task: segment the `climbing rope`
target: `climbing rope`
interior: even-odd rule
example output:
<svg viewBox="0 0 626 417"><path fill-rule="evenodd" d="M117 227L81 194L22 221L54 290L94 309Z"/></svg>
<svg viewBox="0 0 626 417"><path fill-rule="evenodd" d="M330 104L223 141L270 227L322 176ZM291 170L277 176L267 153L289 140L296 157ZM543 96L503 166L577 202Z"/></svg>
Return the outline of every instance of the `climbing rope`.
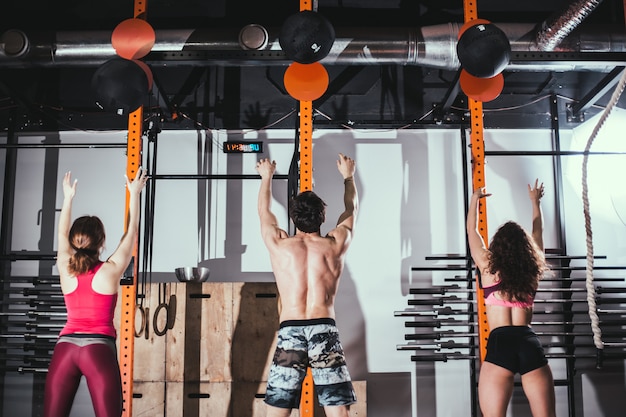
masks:
<svg viewBox="0 0 626 417"><path fill-rule="evenodd" d="M598 122L595 126L589 138L584 152L582 172L582 194L585 223L586 237L586 246L587 250L586 259L587 263L586 268L586 282L588 309L588 313L591 320L591 324L594 344L598 350L602 350L604 346L602 339L602 333L599 324L599 319L597 314L595 298L595 291L593 275L594 259L594 253L592 235L591 219L589 211L589 206L587 176L587 169L590 149L599 131L607 119L615 105L616 105L626 85L626 70L624 70L620 80L607 106L604 110Z"/></svg>

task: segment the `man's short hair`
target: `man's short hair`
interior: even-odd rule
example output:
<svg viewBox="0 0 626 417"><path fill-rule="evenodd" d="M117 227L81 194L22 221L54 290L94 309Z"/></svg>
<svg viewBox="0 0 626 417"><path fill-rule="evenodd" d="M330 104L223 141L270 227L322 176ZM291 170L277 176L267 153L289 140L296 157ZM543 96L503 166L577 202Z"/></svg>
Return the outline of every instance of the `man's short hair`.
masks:
<svg viewBox="0 0 626 417"><path fill-rule="evenodd" d="M304 191L292 198L289 208L289 215L295 226L299 230L306 233L310 233L319 232L321 225L325 220L325 211L326 203L312 191Z"/></svg>

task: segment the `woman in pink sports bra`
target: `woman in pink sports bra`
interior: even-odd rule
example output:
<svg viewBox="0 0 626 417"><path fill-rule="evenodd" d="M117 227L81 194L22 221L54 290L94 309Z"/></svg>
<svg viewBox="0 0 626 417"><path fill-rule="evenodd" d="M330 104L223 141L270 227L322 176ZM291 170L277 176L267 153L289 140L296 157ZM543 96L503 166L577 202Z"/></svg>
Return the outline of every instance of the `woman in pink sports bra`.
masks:
<svg viewBox="0 0 626 417"><path fill-rule="evenodd" d="M129 195L129 213L127 229L118 246L111 256L103 263L99 258L105 242L104 226L97 216L81 216L70 225L72 202L76 192L77 181L72 182L70 172L66 173L63 180L64 199L59 221L57 263L61 287L67 310L67 323L61 331L53 353L46 380L44 399L44 417L68 417L82 376L86 378L96 417L119 417L122 412L122 394L120 373L115 344L116 332L113 322L113 318L120 279L130 262L138 231L140 194L147 181L146 173L139 167L134 181L125 180Z"/></svg>
<svg viewBox="0 0 626 417"><path fill-rule="evenodd" d="M490 333L487 345L487 354L480 368L478 392L481 411L484 417L504 417L513 392L514 375L519 372L524 391L534 417L556 417L553 375L539 340L530 326L533 312L533 303L539 280L547 269L543 251L543 222L540 201L544 193L544 187L536 180L534 186L528 185L528 192L532 207L532 234L527 233L518 223L510 221L501 226L493 236L488 249L477 227L478 209L479 200L490 195L482 188L476 190L471 197L467 219L467 230L470 251L482 284Z"/></svg>

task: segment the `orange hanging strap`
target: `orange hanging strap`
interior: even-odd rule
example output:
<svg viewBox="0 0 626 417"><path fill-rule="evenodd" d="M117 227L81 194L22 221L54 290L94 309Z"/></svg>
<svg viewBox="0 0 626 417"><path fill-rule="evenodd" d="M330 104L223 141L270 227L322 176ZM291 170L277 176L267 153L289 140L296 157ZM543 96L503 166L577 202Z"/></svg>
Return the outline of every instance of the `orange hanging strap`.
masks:
<svg viewBox="0 0 626 417"><path fill-rule="evenodd" d="M123 405L123 417L132 417L133 377L134 341L136 296L137 292L138 261L138 240L134 246L132 258L133 271L132 284L122 286L121 292L120 343L119 359L122 385ZM141 163L141 136L142 130L143 108L142 107L129 114L127 149L127 177L133 180ZM126 198L125 219L128 219L129 203L129 194L127 190ZM125 221L125 232L127 226Z"/></svg>
<svg viewBox="0 0 626 417"><path fill-rule="evenodd" d="M482 107L482 103L469 98L471 122L471 144L473 190L485 186L484 163L484 147ZM483 292L481 289L476 291L477 304L479 345L481 361L484 360L486 353L486 344L490 330L488 325ZM478 204L478 230L484 241L487 245L488 240L487 219L487 209L485 200L481 199ZM479 274L476 274L476 288L480 289Z"/></svg>
<svg viewBox="0 0 626 417"><path fill-rule="evenodd" d="M300 148L300 192L312 190L312 101L299 101L300 111L300 130L299 134ZM312 375L309 367L302 387L300 406L300 415L310 417L314 415L313 402L314 389ZM312 10L312 0L300 0L300 11L308 10Z"/></svg>
<svg viewBox="0 0 626 417"><path fill-rule="evenodd" d="M473 189L485 186L484 160L484 135L483 112L483 106L482 102L468 98L468 105L470 110L471 128L470 132L471 144L472 166ZM479 348L481 361L484 360L486 353L486 344L490 330L488 325L484 300L483 291L477 290ZM487 216L487 209L484 200L479 202L478 217L479 231L485 243L488 243ZM465 23L478 18L476 0L464 0L464 15ZM480 288L479 275L476 273L476 288Z"/></svg>
<svg viewBox="0 0 626 417"><path fill-rule="evenodd" d="M299 131L300 153L300 192L312 190L312 101L299 101L300 111L300 127ZM313 404L314 406L313 396L314 392L313 387L313 381L310 368L308 368L306 377L305 377L302 388L300 406L300 416L313 416Z"/></svg>
<svg viewBox="0 0 626 417"><path fill-rule="evenodd" d="M466 23L469 21L477 19L478 17L477 7L476 0L464 0L464 22Z"/></svg>
<svg viewBox="0 0 626 417"><path fill-rule="evenodd" d="M317 0L300 0L299 4L300 8L300 11L311 10L313 10L313 2Z"/></svg>
<svg viewBox="0 0 626 417"><path fill-rule="evenodd" d="M146 17L145 15L147 11L147 1L149 0L135 0L134 5L134 18L138 18L145 19Z"/></svg>
<svg viewBox="0 0 626 417"><path fill-rule="evenodd" d="M299 137L300 147L300 191L312 191L312 102L308 101L300 101L300 127Z"/></svg>
<svg viewBox="0 0 626 417"><path fill-rule="evenodd" d="M128 285L123 285L121 291L121 305L120 330L119 334L120 344L119 360L122 386L123 409L122 417L132 417L133 379L134 355L135 313L137 290L136 284L138 275L138 239L134 245L132 260L133 270L132 283ZM143 107L138 108L128 116L127 158L126 176L130 179L134 179L141 162L142 144L141 140L143 121ZM145 18L147 0L136 0L134 6L134 18ZM126 194L124 231L126 232L129 207L129 195L128 190Z"/></svg>

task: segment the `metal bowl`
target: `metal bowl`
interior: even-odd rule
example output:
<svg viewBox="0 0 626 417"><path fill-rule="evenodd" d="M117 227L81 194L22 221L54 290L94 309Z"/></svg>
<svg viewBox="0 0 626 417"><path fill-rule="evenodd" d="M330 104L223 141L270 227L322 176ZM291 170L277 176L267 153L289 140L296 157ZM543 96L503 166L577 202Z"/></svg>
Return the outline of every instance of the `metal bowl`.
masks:
<svg viewBox="0 0 626 417"><path fill-rule="evenodd" d="M180 282L203 282L208 280L210 272L209 268L203 267L182 267L175 269L175 274L177 278Z"/></svg>

